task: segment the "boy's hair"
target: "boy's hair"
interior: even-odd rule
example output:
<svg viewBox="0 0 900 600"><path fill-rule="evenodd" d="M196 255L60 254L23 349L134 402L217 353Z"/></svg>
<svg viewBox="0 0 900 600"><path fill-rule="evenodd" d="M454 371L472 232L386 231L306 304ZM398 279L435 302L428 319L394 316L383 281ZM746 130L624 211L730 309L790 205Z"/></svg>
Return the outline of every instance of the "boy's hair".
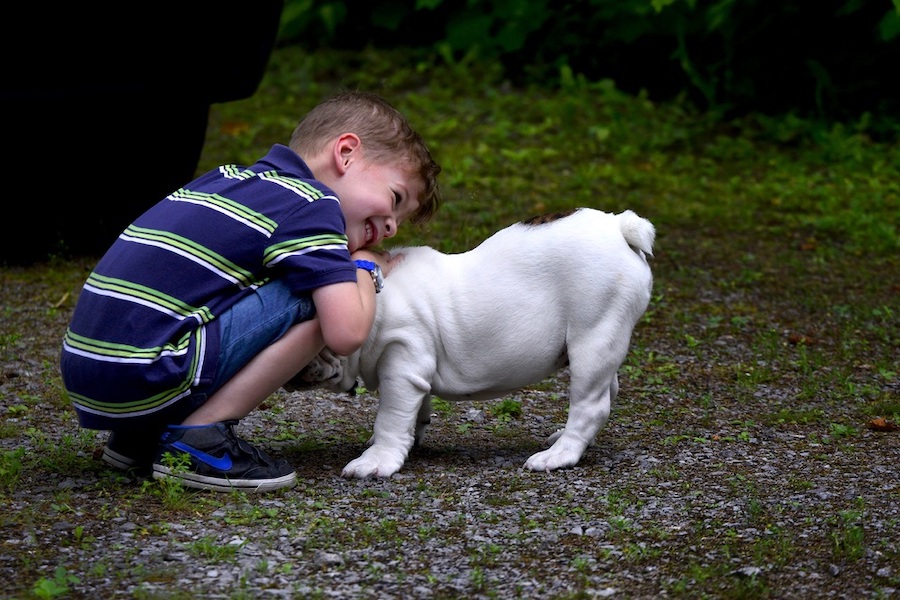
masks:
<svg viewBox="0 0 900 600"><path fill-rule="evenodd" d="M302 157L315 155L322 151L324 146L343 133L354 133L363 141L366 160L379 165L398 163L420 177L424 184L425 192L418 209L410 218L411 223L423 224L430 220L439 207L440 195L436 178L442 169L434 160L420 135L413 129L405 117L385 100L376 94L354 91L341 93L324 101L311 110L299 123L293 133L289 145L292 150Z"/></svg>

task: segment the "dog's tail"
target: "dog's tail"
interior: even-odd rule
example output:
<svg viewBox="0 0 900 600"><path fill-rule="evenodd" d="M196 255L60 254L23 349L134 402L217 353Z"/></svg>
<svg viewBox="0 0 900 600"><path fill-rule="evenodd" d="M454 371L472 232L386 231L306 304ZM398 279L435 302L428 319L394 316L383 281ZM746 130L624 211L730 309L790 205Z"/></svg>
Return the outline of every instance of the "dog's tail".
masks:
<svg viewBox="0 0 900 600"><path fill-rule="evenodd" d="M655 239L655 229L649 220L641 217L631 210L626 210L618 215L620 230L624 238L631 248L640 254L653 257L653 246Z"/></svg>

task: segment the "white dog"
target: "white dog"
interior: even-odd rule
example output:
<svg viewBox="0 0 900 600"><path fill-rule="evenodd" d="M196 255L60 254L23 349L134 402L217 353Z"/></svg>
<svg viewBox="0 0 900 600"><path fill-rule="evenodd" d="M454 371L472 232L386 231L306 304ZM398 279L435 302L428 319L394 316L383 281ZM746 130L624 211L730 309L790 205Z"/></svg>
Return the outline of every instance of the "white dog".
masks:
<svg viewBox="0 0 900 600"><path fill-rule="evenodd" d="M425 246L392 249L391 254L402 253L406 256L392 271L378 297L375 323L363 348L350 357L338 357L326 350L294 379L295 387L327 387L335 391L351 390L360 376L367 389L379 391L379 404L369 447L342 470L347 478L389 477L402 467L412 446L422 440L431 415L432 394L449 401L498 398L546 378L568 363L570 374L569 412L565 428L550 437L551 447L529 457L524 466L532 471L547 471L574 466L606 423L618 390L617 371L626 357L633 328L648 306L653 279L647 260L656 236L652 223L628 210L616 215L582 207L569 213L539 217L512 225L491 236L473 250L447 255Z"/></svg>

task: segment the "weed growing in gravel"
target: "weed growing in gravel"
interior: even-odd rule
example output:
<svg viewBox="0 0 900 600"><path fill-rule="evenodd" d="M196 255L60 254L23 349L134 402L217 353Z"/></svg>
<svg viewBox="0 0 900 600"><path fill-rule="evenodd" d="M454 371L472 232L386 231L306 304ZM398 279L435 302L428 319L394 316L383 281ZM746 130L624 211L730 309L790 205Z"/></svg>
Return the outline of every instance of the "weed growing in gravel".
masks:
<svg viewBox="0 0 900 600"><path fill-rule="evenodd" d="M582 555L577 555L572 559L571 564L572 568L576 571L580 573L586 573L590 571L591 561L589 557Z"/></svg>
<svg viewBox="0 0 900 600"><path fill-rule="evenodd" d="M453 413L453 408L451 403L437 396L433 396L431 401L432 411L443 415L448 416Z"/></svg>
<svg viewBox="0 0 900 600"><path fill-rule="evenodd" d="M49 433L33 427L25 429L25 434L30 440L36 451L28 455L34 457L32 461L53 472L66 474L76 472L96 470L98 467L91 457L95 438L94 432L87 430L79 430L75 435L69 434L64 434L59 438L55 437Z"/></svg>
<svg viewBox="0 0 900 600"><path fill-rule="evenodd" d="M807 409L801 408L782 408L775 412L768 415L763 415L764 423L769 426L801 424L805 425L819 423L825 421L825 414L823 410L819 408L811 408Z"/></svg>
<svg viewBox="0 0 900 600"><path fill-rule="evenodd" d="M499 422L504 423L509 421L513 418L518 418L522 416L522 402L508 398L505 398L498 403L491 407L490 412Z"/></svg>
<svg viewBox="0 0 900 600"><path fill-rule="evenodd" d="M15 347L17 343L22 337L20 333L7 333L9 334L0 335L0 351L3 355L7 355L7 353L11 353ZM7 316L11 322L13 318Z"/></svg>
<svg viewBox="0 0 900 600"><path fill-rule="evenodd" d="M9 407L8 410L8 414L12 417L16 417L25 416L29 410L29 406L25 404L17 404ZM17 431L19 430L19 427L13 423L7 424L12 430Z"/></svg>
<svg viewBox="0 0 900 600"><path fill-rule="evenodd" d="M880 416L890 420L895 424L900 424L900 401L895 401L887 397L885 393L885 399L876 401L865 409L867 413L873 416Z"/></svg>
<svg viewBox="0 0 900 600"><path fill-rule="evenodd" d="M194 494L176 477L164 477L164 478L145 481L142 486L144 491L159 497L166 508L176 510L188 508ZM177 455L167 452L162 455L162 463L174 474L187 472L190 467L190 456L181 452Z"/></svg>
<svg viewBox="0 0 900 600"><path fill-rule="evenodd" d="M839 439L854 436L858 434L858 429L851 426L838 423L830 423L829 429L830 437L834 439Z"/></svg>
<svg viewBox="0 0 900 600"><path fill-rule="evenodd" d="M35 582L32 592L36 597L44 599L55 598L70 594L70 585L79 584L81 580L76 576L69 574L65 567L60 565L55 568L53 578L42 578Z"/></svg>
<svg viewBox="0 0 900 600"><path fill-rule="evenodd" d="M472 427L472 423L468 422L457 425L456 430L458 434L465 435Z"/></svg>
<svg viewBox="0 0 900 600"><path fill-rule="evenodd" d="M496 565L498 558L502 552L503 548L499 545L495 543L484 543L472 548L468 549L469 559L470 564L477 567L491 567Z"/></svg>
<svg viewBox="0 0 900 600"><path fill-rule="evenodd" d="M782 565L787 564L794 555L796 551L791 535L777 526L771 526L765 530L765 536L757 539L753 546L753 559L756 564L767 564Z"/></svg>
<svg viewBox="0 0 900 600"><path fill-rule="evenodd" d="M71 545L87 549L93 545L97 541L95 536L85 535L84 528L82 525L78 525L73 529L71 539Z"/></svg>
<svg viewBox="0 0 900 600"><path fill-rule="evenodd" d="M8 492L14 491L16 482L17 482L22 472L22 458L25 454L25 449L21 448L11 450L6 450L0 451L0 490Z"/></svg>
<svg viewBox="0 0 900 600"><path fill-rule="evenodd" d="M481 567L473 567L470 573L470 580L472 585L475 590L481 591L485 589L486 583L487 578L484 571Z"/></svg>
<svg viewBox="0 0 900 600"><path fill-rule="evenodd" d="M865 534L862 525L864 513L860 510L846 510L840 512L837 516L829 519L829 523L833 526L830 536L832 550L835 560L857 561L865 554Z"/></svg>
<svg viewBox="0 0 900 600"><path fill-rule="evenodd" d="M223 544L211 536L206 536L187 545L187 550L197 556L208 559L215 562L234 560L238 552L246 543L246 541L241 541L231 542Z"/></svg>
<svg viewBox="0 0 900 600"><path fill-rule="evenodd" d="M223 520L230 525L240 526L249 525L263 521L277 521L283 518L284 514L283 509L272 507L266 507L260 506L252 502L248 497L247 493L239 490L235 490L228 496L234 506L238 508L234 510L230 510L224 515Z"/></svg>

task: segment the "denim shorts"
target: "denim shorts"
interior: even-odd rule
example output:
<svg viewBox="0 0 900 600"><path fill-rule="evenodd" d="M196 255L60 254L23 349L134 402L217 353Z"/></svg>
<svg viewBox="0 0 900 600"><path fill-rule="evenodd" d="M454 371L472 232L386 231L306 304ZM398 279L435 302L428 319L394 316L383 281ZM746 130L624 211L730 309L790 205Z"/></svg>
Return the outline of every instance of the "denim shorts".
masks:
<svg viewBox="0 0 900 600"><path fill-rule="evenodd" d="M258 288L255 294L249 296L218 317L221 345L217 371L211 387L203 391L209 396L228 381L246 364L264 349L282 337L292 325L311 319L317 314L310 294L299 295L293 292L280 280L274 280Z"/></svg>

